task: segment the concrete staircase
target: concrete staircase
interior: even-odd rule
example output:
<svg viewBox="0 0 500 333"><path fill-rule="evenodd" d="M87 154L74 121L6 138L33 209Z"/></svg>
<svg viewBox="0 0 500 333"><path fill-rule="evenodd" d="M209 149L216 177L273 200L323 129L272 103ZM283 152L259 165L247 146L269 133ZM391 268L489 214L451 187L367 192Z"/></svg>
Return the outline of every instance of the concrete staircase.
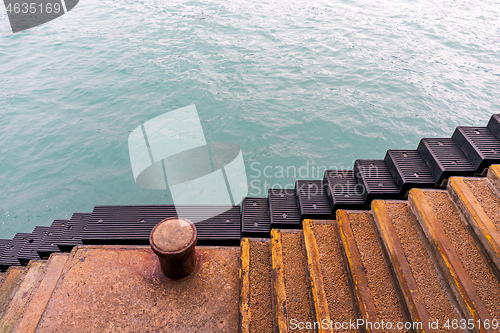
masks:
<svg viewBox="0 0 500 333"><path fill-rule="evenodd" d="M302 220L302 229L272 229L270 238L242 238L239 263L236 247L200 247L202 267L192 278L177 283L166 281L159 272L155 257L147 246L78 246L70 253L52 253L48 260L31 260L27 266L12 266L0 276L0 332L52 332L133 331L140 327L145 331L187 332L288 332L498 332L500 315L500 166L491 166L487 178L451 177L445 190L412 188L407 200L373 200L370 210L336 210L336 220ZM193 316L206 313L206 318L202 320ZM192 316L192 320L186 322L183 318ZM239 280L236 274L240 264Z"/></svg>
<svg viewBox="0 0 500 333"><path fill-rule="evenodd" d="M407 200L373 200L370 210L336 210L336 220L302 220L302 230L272 229L271 240L244 238L241 244L241 332L390 332L498 332L500 313L500 166L491 166L486 178L451 177L445 190L412 188Z"/></svg>

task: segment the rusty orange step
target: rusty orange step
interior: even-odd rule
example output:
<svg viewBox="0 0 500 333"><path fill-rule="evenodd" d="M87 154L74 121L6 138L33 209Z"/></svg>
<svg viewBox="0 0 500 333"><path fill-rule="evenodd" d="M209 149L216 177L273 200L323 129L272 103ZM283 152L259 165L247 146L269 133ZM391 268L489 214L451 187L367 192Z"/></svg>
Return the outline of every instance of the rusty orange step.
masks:
<svg viewBox="0 0 500 333"><path fill-rule="evenodd" d="M271 332L273 328L273 318L271 276L271 256L270 239L242 238L240 247L241 253L241 266L240 273L241 285L240 308L240 325L241 333L260 332L264 333Z"/></svg>
<svg viewBox="0 0 500 333"><path fill-rule="evenodd" d="M348 324L356 321L355 311L353 307L353 302L347 278L347 272L345 271L340 250L340 245L335 230L336 221L332 220L303 220L304 240L306 249L311 286L317 322L322 324L318 327L318 332L332 332L341 330L344 332L357 332L357 330L351 329Z"/></svg>
<svg viewBox="0 0 500 333"><path fill-rule="evenodd" d="M312 221L308 219L309 220L303 220L303 229L304 241L307 257L307 265L311 290L316 318L316 322L321 323L326 322L327 326L320 325L318 328L318 333L332 333L332 329L330 326L330 315L323 277L320 260L320 254L317 242L314 234Z"/></svg>
<svg viewBox="0 0 500 333"><path fill-rule="evenodd" d="M409 203L412 210L430 243L435 258L446 281L453 292L464 315L475 324L474 329L479 332L498 332L490 326L479 324L487 322L491 323L493 319L500 318L500 284L487 261L486 256L473 238L472 231L467 229L466 224L462 219L448 192L443 190L431 190L411 189L409 196Z"/></svg>
<svg viewBox="0 0 500 333"><path fill-rule="evenodd" d="M3 280L2 284L0 284L0 317L1 319L6 310L11 299L12 295L18 287L19 282L24 275L26 271L26 267L16 266L12 266L5 272L5 276Z"/></svg>
<svg viewBox="0 0 500 333"><path fill-rule="evenodd" d="M349 278L355 301L358 319L362 319L365 323L357 328L371 332L382 332L387 330L381 324L390 322L394 327L399 323L405 323L406 319L403 314L406 310L403 305L399 303L398 296L393 284L390 270L385 259L374 228L372 215L365 211L353 211L337 210L338 232L342 247L342 251L347 265Z"/></svg>
<svg viewBox="0 0 500 333"><path fill-rule="evenodd" d="M488 180L483 178L474 178L452 177L448 181L447 189L456 204L464 216L474 232L477 238L489 256L496 268L496 273L500 280L500 199L493 193L488 184Z"/></svg>
<svg viewBox="0 0 500 333"><path fill-rule="evenodd" d="M426 245L420 237L417 227L417 223L411 215L406 201L390 201L374 200L372 204L372 212L374 216L374 220L391 263L392 268L410 316L413 323L423 323L417 331L424 332L434 332L438 331L435 323L444 323L448 320L457 321L464 319L462 315L455 310L455 300L448 297L449 292L443 287L439 276L429 255Z"/></svg>
<svg viewBox="0 0 500 333"><path fill-rule="evenodd" d="M10 302L3 316L0 320L0 332L11 332L16 324L23 314L26 307L37 288L45 272L46 261L42 260L31 260L26 267L26 273L21 279L17 290Z"/></svg>
<svg viewBox="0 0 500 333"><path fill-rule="evenodd" d="M309 287L309 283L307 275L307 263L304 252L303 243L303 232L300 230L291 230L271 229L272 267L274 318L275 331L280 333L289 332L299 329L303 332L315 332L314 328L310 326L314 323L313 309L311 309L311 303Z"/></svg>

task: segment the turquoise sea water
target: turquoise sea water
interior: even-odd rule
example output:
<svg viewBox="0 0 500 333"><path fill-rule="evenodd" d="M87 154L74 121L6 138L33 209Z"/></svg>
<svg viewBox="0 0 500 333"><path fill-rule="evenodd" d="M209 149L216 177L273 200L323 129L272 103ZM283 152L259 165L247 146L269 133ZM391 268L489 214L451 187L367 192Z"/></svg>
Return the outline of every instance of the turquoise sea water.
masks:
<svg viewBox="0 0 500 333"><path fill-rule="evenodd" d="M356 158L382 158L389 148L415 149L421 137L450 136L457 125L485 125L491 114L500 112L500 2L495 0L475 1L337 1L254 1L82 0L70 13L46 24L17 34L11 33L5 11L0 12L0 238L10 238L17 232L30 232L35 225L48 225L56 218L69 218L73 212L91 211L94 205L121 204L158 204L171 202L164 192L138 188L133 179L127 145L128 134L143 122L169 110L196 103L207 140L233 142L240 146L244 156L251 195L263 196L268 186L293 186L294 178L320 178L325 167L351 168Z"/></svg>

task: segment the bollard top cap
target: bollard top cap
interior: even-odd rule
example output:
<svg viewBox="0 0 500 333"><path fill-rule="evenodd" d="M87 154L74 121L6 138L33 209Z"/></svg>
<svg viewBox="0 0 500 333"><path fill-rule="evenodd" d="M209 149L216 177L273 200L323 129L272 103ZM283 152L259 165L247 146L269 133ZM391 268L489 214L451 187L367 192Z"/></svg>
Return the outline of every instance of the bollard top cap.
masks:
<svg viewBox="0 0 500 333"><path fill-rule="evenodd" d="M196 237L196 232L194 224L190 220L179 218L172 218L164 220L157 225L152 232L151 239L155 246L160 250L166 252L177 252L182 250L192 244L192 243Z"/></svg>

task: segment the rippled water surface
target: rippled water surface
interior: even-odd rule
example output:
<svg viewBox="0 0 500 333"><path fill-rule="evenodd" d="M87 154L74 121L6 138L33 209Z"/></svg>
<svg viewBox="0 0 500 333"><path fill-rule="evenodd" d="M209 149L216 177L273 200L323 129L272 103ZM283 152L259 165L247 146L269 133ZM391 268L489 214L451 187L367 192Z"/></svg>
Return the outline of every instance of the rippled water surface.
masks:
<svg viewBox="0 0 500 333"><path fill-rule="evenodd" d="M351 167L356 158L383 158L386 150L392 148L415 148L422 137L450 136L457 125L485 125L491 113L500 112L500 1L398 1L288 1L250 0L244 1L82 0L74 10L52 22L12 35L4 9L0 16L0 238L12 237L16 232L30 232L35 225L48 225L56 218L68 218L76 211L91 211L94 205L115 204L156 204L169 202L170 198L160 191L144 190L135 185L129 161L127 139L130 132L143 122L169 110L196 103L207 140L237 143L243 151L251 195L263 196L268 186L292 186L294 178L321 178L325 167Z"/></svg>

